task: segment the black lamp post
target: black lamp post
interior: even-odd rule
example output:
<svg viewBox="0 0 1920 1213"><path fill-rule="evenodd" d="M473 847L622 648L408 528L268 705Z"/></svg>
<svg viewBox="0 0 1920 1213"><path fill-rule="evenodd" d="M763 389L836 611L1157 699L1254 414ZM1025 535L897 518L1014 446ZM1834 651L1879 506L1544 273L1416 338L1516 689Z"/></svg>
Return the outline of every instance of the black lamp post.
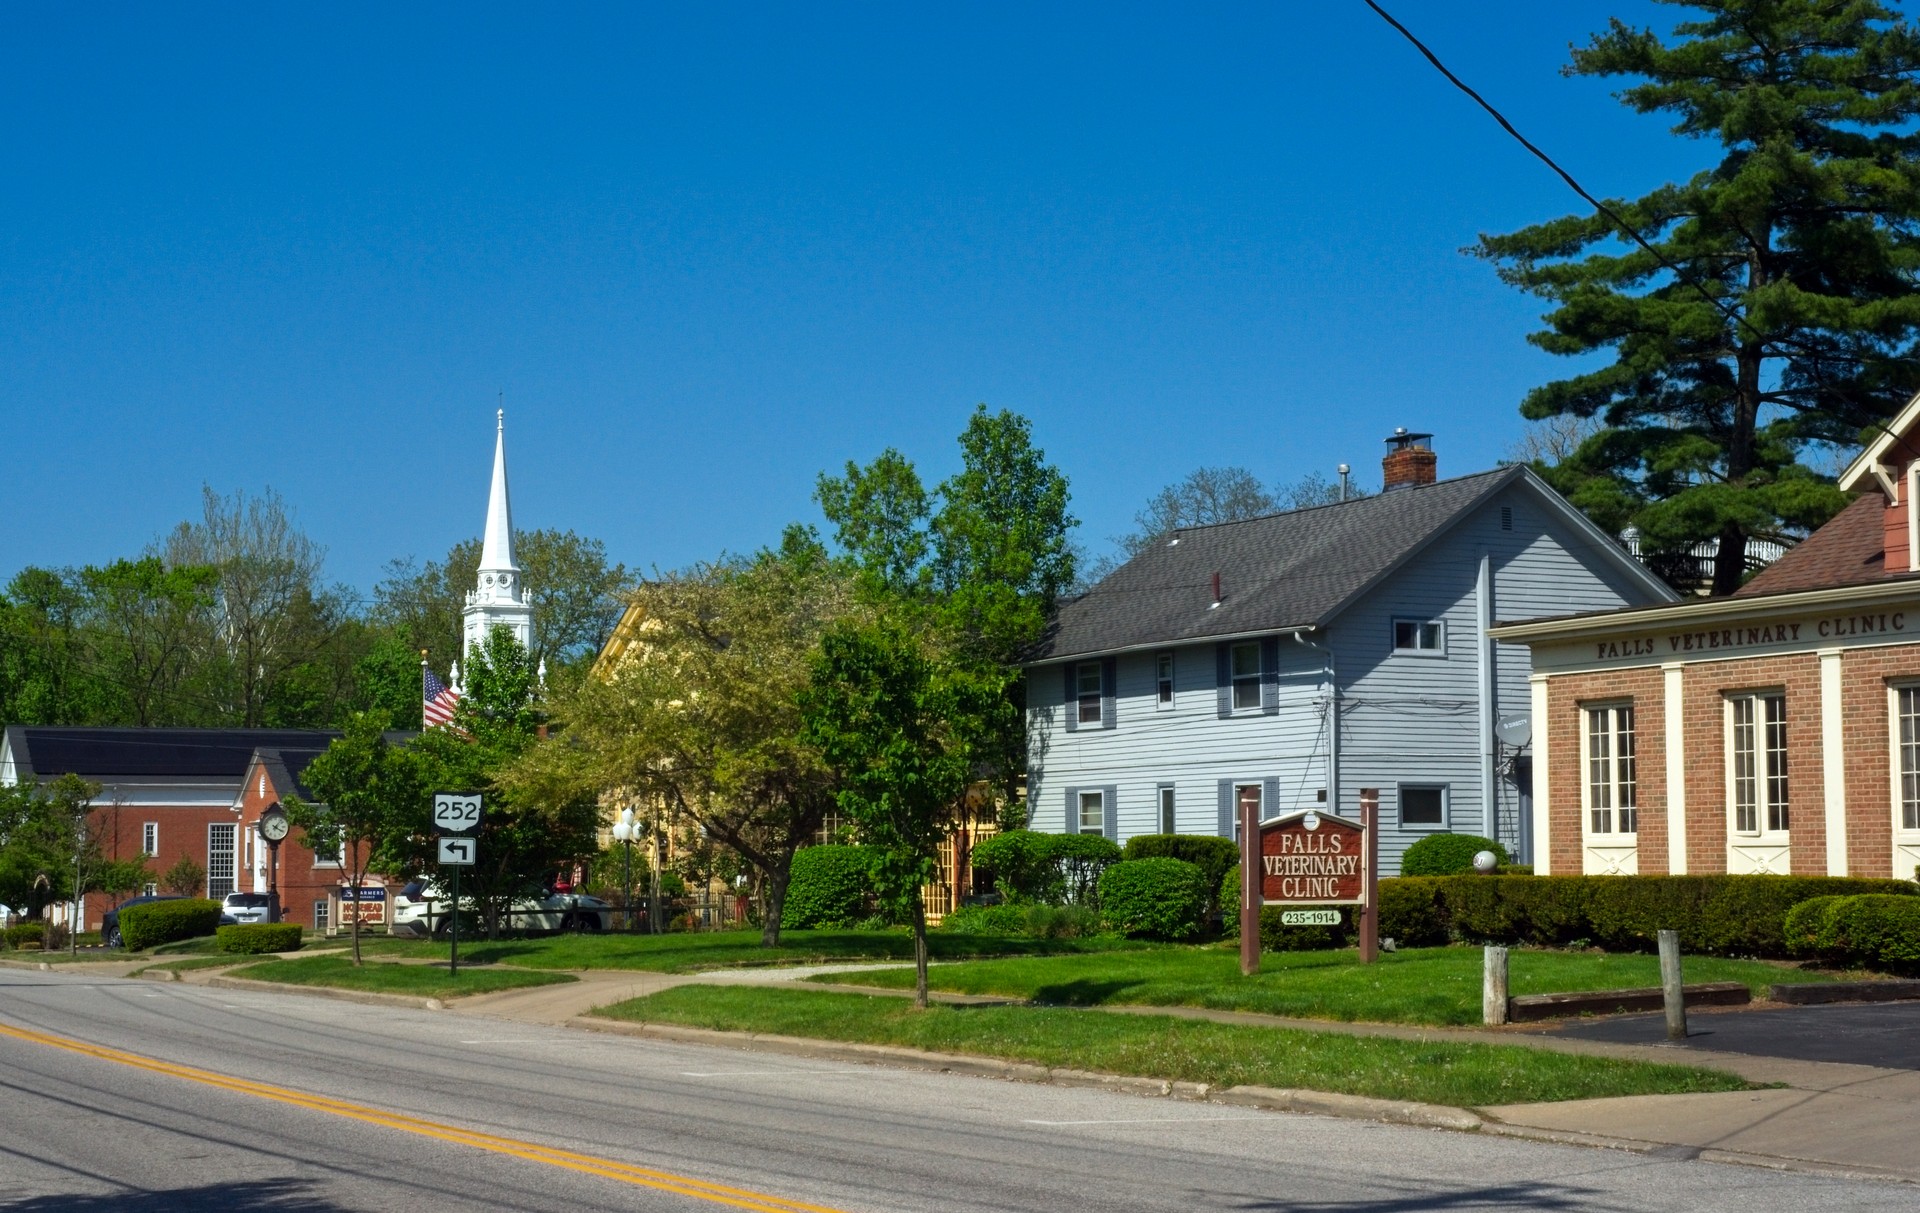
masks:
<svg viewBox="0 0 1920 1213"><path fill-rule="evenodd" d="M290 822L280 802L275 801L264 810L258 822L258 828L262 838L269 844L270 860L268 922L278 923L281 919L281 908L277 885L278 848L289 832Z"/></svg>

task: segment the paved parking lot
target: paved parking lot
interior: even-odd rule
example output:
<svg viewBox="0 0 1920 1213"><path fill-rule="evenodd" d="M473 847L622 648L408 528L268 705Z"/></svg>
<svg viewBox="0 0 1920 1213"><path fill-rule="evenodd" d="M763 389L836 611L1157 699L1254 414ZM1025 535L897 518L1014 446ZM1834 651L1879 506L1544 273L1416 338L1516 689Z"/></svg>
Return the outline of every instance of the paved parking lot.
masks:
<svg viewBox="0 0 1920 1213"><path fill-rule="evenodd" d="M1696 1011L1689 1014L1688 1048L1808 1061L1848 1063L1890 1069L1920 1070L1920 1003L1916 1002L1842 1005L1750 1010ZM1664 1018L1658 1013L1569 1022L1557 1034L1572 1038L1630 1044L1659 1044L1665 1042Z"/></svg>

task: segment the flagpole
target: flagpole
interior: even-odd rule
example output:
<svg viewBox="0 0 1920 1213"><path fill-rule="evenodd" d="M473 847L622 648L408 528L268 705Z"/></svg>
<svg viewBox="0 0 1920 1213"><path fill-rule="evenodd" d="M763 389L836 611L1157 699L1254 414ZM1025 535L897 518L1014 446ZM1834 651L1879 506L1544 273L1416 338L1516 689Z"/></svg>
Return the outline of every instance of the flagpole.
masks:
<svg viewBox="0 0 1920 1213"><path fill-rule="evenodd" d="M427 698L428 656L428 650L424 648L420 650L421 663L421 690L422 712L421 727L423 731L427 725L424 718L424 706Z"/></svg>

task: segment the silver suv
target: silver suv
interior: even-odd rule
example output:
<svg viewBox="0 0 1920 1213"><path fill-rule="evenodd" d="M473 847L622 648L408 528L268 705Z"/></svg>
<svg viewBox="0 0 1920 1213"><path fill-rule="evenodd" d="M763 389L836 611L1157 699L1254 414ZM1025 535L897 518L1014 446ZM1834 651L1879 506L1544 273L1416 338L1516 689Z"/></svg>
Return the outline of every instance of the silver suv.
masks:
<svg viewBox="0 0 1920 1213"><path fill-rule="evenodd" d="M227 894L223 900L220 922L223 926L247 923L266 923L270 921L270 899L268 894L236 891Z"/></svg>

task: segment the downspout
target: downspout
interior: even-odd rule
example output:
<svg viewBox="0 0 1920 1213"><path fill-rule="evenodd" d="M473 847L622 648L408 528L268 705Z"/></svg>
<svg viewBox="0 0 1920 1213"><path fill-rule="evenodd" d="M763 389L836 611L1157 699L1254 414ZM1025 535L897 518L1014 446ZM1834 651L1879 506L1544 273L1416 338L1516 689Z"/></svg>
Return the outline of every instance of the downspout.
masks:
<svg viewBox="0 0 1920 1213"><path fill-rule="evenodd" d="M1318 650L1325 655L1325 674L1328 711L1329 739L1326 776L1327 792L1327 811L1337 814L1341 813L1339 789L1339 749L1340 719L1334 655L1330 647L1307 640L1305 631L1298 631L1292 634L1296 642L1308 648Z"/></svg>
<svg viewBox="0 0 1920 1213"><path fill-rule="evenodd" d="M1475 606L1480 746L1479 753L1484 828L1490 837L1499 839L1498 794L1495 778L1494 696L1493 641L1488 635L1491 624L1491 593L1492 583L1490 554L1483 553L1478 570Z"/></svg>

